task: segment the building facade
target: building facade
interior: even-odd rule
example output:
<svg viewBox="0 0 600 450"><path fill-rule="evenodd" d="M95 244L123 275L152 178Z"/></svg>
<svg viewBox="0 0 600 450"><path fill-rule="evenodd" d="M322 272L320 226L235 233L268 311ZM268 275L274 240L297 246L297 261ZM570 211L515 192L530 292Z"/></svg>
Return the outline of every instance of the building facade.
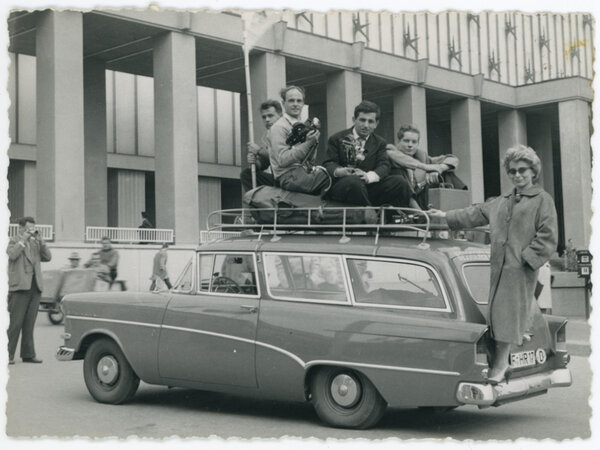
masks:
<svg viewBox="0 0 600 450"><path fill-rule="evenodd" d="M248 139L248 111L243 44L252 41L249 61L255 141L264 133L257 106L266 98L277 98L279 89L289 83L306 88L309 115L319 117L326 137L350 125L354 106L364 98L378 103L383 111L377 133L393 143L400 124L413 123L422 131L421 144L431 155L454 153L461 159L458 175L469 185L472 203L506 192L510 184L501 167L502 154L514 143L532 145L543 161L542 186L553 196L559 213L561 245L569 238L579 249L589 245L591 210L591 112L593 67L593 18L587 14L462 13L331 13L291 12L255 14L250 18L240 12L120 10L12 12L8 20L10 36L10 92L9 205L12 221L23 215L35 215L39 223L53 225L56 242L82 242L86 226L136 227L141 221L140 212L146 210L157 227L174 229L176 243L197 243L210 210L241 206L240 171L245 163L245 143ZM323 137L318 153L323 157L326 141Z"/></svg>

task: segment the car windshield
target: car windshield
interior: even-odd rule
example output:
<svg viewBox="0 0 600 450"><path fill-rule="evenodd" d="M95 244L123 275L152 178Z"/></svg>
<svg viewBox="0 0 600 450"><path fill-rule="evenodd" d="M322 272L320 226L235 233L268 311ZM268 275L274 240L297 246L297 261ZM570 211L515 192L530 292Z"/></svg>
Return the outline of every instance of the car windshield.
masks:
<svg viewBox="0 0 600 450"><path fill-rule="evenodd" d="M473 263L463 265L462 271L467 284L467 286L474 300L479 304L488 304L490 281L490 267L489 263Z"/></svg>

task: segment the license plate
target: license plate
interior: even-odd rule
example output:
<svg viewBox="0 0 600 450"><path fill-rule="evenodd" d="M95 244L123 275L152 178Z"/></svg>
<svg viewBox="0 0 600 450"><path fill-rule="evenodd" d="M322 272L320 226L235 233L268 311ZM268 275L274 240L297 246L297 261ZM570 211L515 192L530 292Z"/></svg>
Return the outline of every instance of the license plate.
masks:
<svg viewBox="0 0 600 450"><path fill-rule="evenodd" d="M520 367L524 367L533 366L536 364L536 358L534 350L525 351L510 354L510 366L514 368Z"/></svg>

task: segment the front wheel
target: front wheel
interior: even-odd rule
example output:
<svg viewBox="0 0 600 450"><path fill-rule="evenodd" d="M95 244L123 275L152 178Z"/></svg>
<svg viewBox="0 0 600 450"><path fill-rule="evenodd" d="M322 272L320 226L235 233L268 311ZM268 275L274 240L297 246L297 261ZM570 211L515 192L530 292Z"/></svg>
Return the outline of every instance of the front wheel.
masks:
<svg viewBox="0 0 600 450"><path fill-rule="evenodd" d="M85 384L93 398L99 402L113 404L121 404L131 399L137 390L140 381L117 344L109 339L103 338L93 342L86 352L83 367Z"/></svg>
<svg viewBox="0 0 600 450"><path fill-rule="evenodd" d="M59 325L63 323L64 318L64 314L61 301L57 305L57 306L56 310L52 310L48 311L48 318L51 323L55 325Z"/></svg>
<svg viewBox="0 0 600 450"><path fill-rule="evenodd" d="M348 369L333 367L324 367L319 369L312 379L311 384L311 393L313 405L319 417L325 422L335 427L364 429L375 425L383 415L387 406L384 400L371 382L362 374Z"/></svg>

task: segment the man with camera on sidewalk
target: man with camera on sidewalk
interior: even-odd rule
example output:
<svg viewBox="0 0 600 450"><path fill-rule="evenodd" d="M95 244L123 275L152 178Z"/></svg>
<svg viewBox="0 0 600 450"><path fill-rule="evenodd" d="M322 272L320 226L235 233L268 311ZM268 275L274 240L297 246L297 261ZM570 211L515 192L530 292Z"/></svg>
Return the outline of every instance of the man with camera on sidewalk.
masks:
<svg viewBox="0 0 600 450"><path fill-rule="evenodd" d="M35 322L37 317L43 283L41 267L41 262L51 261L51 252L35 227L35 221L33 217L24 217L19 220L19 231L15 237L10 238L7 251L9 259L8 279L9 283L8 306L10 320L8 331L8 342L9 364L15 364L14 358L20 334L22 339L20 355L24 363L42 363L42 360L36 357L33 335Z"/></svg>

